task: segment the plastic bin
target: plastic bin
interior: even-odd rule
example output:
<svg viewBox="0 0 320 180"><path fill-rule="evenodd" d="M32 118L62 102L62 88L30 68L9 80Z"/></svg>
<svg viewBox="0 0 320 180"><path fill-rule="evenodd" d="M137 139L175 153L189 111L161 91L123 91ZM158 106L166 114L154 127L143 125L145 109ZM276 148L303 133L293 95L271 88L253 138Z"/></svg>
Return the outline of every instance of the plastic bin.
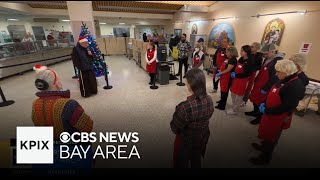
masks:
<svg viewBox="0 0 320 180"><path fill-rule="evenodd" d="M157 80L160 85L164 85L169 84L170 72L170 66L166 65L162 65L158 67L157 76Z"/></svg>

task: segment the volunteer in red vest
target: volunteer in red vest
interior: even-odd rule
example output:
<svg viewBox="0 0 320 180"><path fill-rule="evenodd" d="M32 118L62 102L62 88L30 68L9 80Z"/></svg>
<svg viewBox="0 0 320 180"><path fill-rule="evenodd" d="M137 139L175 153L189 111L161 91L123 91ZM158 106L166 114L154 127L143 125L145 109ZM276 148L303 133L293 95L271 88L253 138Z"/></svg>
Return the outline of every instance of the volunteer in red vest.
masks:
<svg viewBox="0 0 320 180"><path fill-rule="evenodd" d="M205 56L205 55L201 49L201 45L199 44L197 44L193 53L192 60L193 60L193 64L192 67L198 69L203 63Z"/></svg>
<svg viewBox="0 0 320 180"><path fill-rule="evenodd" d="M236 47L232 46L226 49L226 59L225 61L220 68L220 72L216 74L216 77L220 78L220 86L221 98L218 102L217 100L218 105L215 108L222 110L225 110L225 108L227 101L228 96L230 87L232 82L231 73L234 72L235 68L237 64L238 51L237 51Z"/></svg>
<svg viewBox="0 0 320 180"><path fill-rule="evenodd" d="M248 85L246 89L246 92L243 98L243 102L242 102L241 106L244 106L247 102L249 98L251 91L253 87L254 83L257 73L261 68L263 59L263 54L259 52L258 52L261 48L261 47L260 43L256 42L254 42L251 46L251 59L252 61L253 71L249 79Z"/></svg>
<svg viewBox="0 0 320 180"><path fill-rule="evenodd" d="M238 61L234 72L231 73L231 78L233 78L230 90L231 91L232 105L231 109L227 110L226 113L230 115L238 114L237 113L238 109L241 103L250 77L253 69L252 66L250 57L251 53L251 49L249 45L244 45L246 46L242 46L241 51L240 53L241 57Z"/></svg>
<svg viewBox="0 0 320 180"><path fill-rule="evenodd" d="M225 55L226 49L228 46L229 41L228 38L223 38L222 40L221 38L221 43L219 48L216 51L213 57L213 70L214 68L213 75L213 91L210 92L212 93L216 93L218 88L219 81L218 77L216 80L216 74L217 74L220 67L221 67L225 60Z"/></svg>
<svg viewBox="0 0 320 180"><path fill-rule="evenodd" d="M146 70L149 74L150 76L150 80L149 84L152 85L154 83L156 74L156 58L157 50L155 48L155 44L152 42L150 42L147 49L145 59L147 63L146 66Z"/></svg>
<svg viewBox="0 0 320 180"><path fill-rule="evenodd" d="M255 117L257 118L253 120L249 123L256 125L260 123L261 118L262 114L259 111L259 105L264 101L265 101L267 94L273 85L279 80L277 76L276 77L275 65L277 61L283 59L282 57L275 57L276 55L277 50L277 46L273 44L267 44L261 49L261 53L263 53L265 60L264 58L263 64L255 80L254 86L251 92L250 97L250 101L253 103L254 109L253 111L244 113L246 114L246 115Z"/></svg>
<svg viewBox="0 0 320 180"><path fill-rule="evenodd" d="M249 161L256 165L261 165L268 164L271 160L273 151L279 139L283 129L287 129L290 128L291 120L293 111L297 106L299 102L303 97L306 89L304 84L297 74L297 67L292 61L288 60L283 60L277 62L275 66L276 74L279 79L277 83L273 85L268 94L265 103L260 104L259 109L260 112L263 113L262 119L258 131L259 135L257 136L262 140L261 144L253 143L252 146L257 150L262 152L258 157L252 158L251 157Z"/></svg>

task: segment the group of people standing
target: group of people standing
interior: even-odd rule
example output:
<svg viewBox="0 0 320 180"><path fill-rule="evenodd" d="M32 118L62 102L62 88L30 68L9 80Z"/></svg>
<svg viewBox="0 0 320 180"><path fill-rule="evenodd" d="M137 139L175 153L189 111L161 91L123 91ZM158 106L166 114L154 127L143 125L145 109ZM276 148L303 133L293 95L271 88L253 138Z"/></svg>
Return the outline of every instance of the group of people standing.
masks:
<svg viewBox="0 0 320 180"><path fill-rule="evenodd" d="M259 124L258 135L262 142L258 143L252 143L252 147L262 153L257 157L250 158L249 161L256 165L262 165L267 164L271 161L273 151L278 141L283 130L289 128L292 120L293 113L299 102L304 97L306 88L309 81L308 77L303 73L303 67L306 63L303 55L294 55L288 60L284 59L284 53L280 53L277 46L273 44L268 44L261 48L259 43L255 42L250 45L245 45L241 47L239 60L237 59L239 55L236 47L229 45L227 38L223 38L213 57L213 89L212 93L216 93L220 84L221 99L217 103L216 109L225 110L227 115L234 115L238 113L239 108L244 106L249 99L253 103L254 109L250 112L245 112L245 115L256 117L250 122L253 126ZM179 53L179 73L182 73L182 64L185 64L185 74L187 87L191 94L186 101L182 102L177 106L171 122L171 129L176 135L174 150L174 163L175 167L187 167L190 162L192 167L201 167L201 156L203 157L210 132L209 129L209 120L214 111L212 100L207 94L205 87L205 77L203 71L198 68L197 64L200 54L204 54L198 46L195 49L193 56L193 63L197 65L192 69L187 71L187 54L179 52L188 52L191 47L189 43L185 41L185 34L181 36L181 41L178 45ZM232 104L231 109L226 109L229 90L231 94Z"/></svg>

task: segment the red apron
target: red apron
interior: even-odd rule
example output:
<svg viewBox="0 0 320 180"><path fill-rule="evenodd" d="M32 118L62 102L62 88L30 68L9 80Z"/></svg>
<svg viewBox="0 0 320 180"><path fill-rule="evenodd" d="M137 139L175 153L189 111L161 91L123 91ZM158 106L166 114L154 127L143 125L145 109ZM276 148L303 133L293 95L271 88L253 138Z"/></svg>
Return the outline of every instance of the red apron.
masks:
<svg viewBox="0 0 320 180"><path fill-rule="evenodd" d="M271 62L267 65L262 67L257 76L254 83L254 86L251 92L250 96L250 100L253 104L258 105L259 105L266 99L267 95L268 94L263 94L261 93L261 89L265 86L269 79L269 71L268 69L272 63Z"/></svg>
<svg viewBox="0 0 320 180"><path fill-rule="evenodd" d="M225 74L221 75L220 80L220 88L221 92L228 92L229 90L229 81L231 77L231 71ZM228 63L227 64L226 60L220 68L220 72L222 72L227 69Z"/></svg>
<svg viewBox="0 0 320 180"><path fill-rule="evenodd" d="M196 52L193 53L193 67L196 67L199 63L203 55L203 52L199 51L197 55L196 56Z"/></svg>
<svg viewBox="0 0 320 180"><path fill-rule="evenodd" d="M291 125L292 115L288 115L287 111L284 113L275 115L271 115L263 114L260 125L258 130L259 134L259 138L260 138L270 143L275 143L277 139L280 132L284 129L288 129ZM282 103L279 94L280 90L283 86L283 84L279 87L273 86L269 92L267 96L266 103L266 108L273 108L278 106ZM298 77L296 77L287 82L288 83L298 79Z"/></svg>
<svg viewBox="0 0 320 180"><path fill-rule="evenodd" d="M146 64L146 71L150 73L156 73L156 61L157 60L153 61L150 65ZM154 58L155 52L154 54L155 50L154 48L151 52L148 48L147 53L147 57L148 61L149 61Z"/></svg>
<svg viewBox="0 0 320 180"><path fill-rule="evenodd" d="M233 93L237 95L242 96L246 93L245 92L247 86L248 80L250 78L246 77L248 78L235 78L232 80L232 84L230 90ZM244 73L244 71L243 64L242 64L238 62L236 67L235 69L235 73L238 74Z"/></svg>
<svg viewBox="0 0 320 180"><path fill-rule="evenodd" d="M217 53L216 62L218 68L219 68L224 64L225 58L225 54L221 51ZM215 80L215 76L218 72L218 71L214 71L213 73L213 77Z"/></svg>

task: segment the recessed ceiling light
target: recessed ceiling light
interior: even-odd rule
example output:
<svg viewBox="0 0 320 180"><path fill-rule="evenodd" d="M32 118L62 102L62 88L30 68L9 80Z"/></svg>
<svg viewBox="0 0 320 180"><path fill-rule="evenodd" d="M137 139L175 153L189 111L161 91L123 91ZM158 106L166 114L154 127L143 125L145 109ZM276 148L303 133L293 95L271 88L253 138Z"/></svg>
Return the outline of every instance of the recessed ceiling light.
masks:
<svg viewBox="0 0 320 180"><path fill-rule="evenodd" d="M64 22L69 22L71 20L61 20Z"/></svg>
<svg viewBox="0 0 320 180"><path fill-rule="evenodd" d="M9 21L18 21L18 19L6 19Z"/></svg>
<svg viewBox="0 0 320 180"><path fill-rule="evenodd" d="M107 23L98 23L101 25L105 25Z"/></svg>
<svg viewBox="0 0 320 180"><path fill-rule="evenodd" d="M124 23L118 23L121 25L126 24Z"/></svg>

